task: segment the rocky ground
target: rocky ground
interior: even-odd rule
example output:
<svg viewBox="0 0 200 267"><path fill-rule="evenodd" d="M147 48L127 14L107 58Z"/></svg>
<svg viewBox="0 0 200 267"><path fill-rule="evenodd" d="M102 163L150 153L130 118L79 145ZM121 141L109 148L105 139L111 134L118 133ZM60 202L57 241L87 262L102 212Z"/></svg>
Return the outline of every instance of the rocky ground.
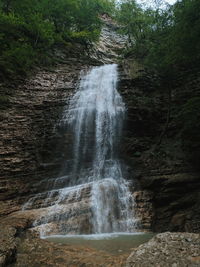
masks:
<svg viewBox="0 0 200 267"><path fill-rule="evenodd" d="M82 246L68 245L58 244L43 240L40 239L36 233L29 231L25 231L29 225L29 221L23 218L21 221L13 219L12 226L8 226L6 220L1 224L0 233L0 267L8 266L31 267L46 267L55 266L64 267L99 266L124 266L126 260L129 254L115 255Z"/></svg>
<svg viewBox="0 0 200 267"><path fill-rule="evenodd" d="M115 255L115 256L105 252L82 246L62 245L43 240L37 239L30 236L25 239L19 246L19 252L17 255L16 263L12 266L24 267L28 266L32 267L49 266L64 266L74 267L83 266L89 266L93 267L98 266L117 266L119 267L124 266L125 261L128 255Z"/></svg>
<svg viewBox="0 0 200 267"><path fill-rule="evenodd" d="M128 258L126 263L126 267L148 267L152 266L161 267L191 267L200 266L200 234L184 233L173 233L168 232L157 235L147 243L140 246L132 252L132 253Z"/></svg>
<svg viewBox="0 0 200 267"><path fill-rule="evenodd" d="M20 267L24 267L28 266L33 267L51 267L49 266L68 267L97 266L106 267L110 266L117 267L138 267L148 267L153 266L168 267L195 267L200 266L200 234L184 233L172 233L168 232L157 235L148 242L134 249L130 256L126 253L120 253L117 255L82 246L53 243L39 238L36 233L29 231L24 232L30 222L22 218L21 222L13 220L12 226L7 226L6 221L1 225L0 232L0 266L2 267L7 266L12 267L16 266Z"/></svg>

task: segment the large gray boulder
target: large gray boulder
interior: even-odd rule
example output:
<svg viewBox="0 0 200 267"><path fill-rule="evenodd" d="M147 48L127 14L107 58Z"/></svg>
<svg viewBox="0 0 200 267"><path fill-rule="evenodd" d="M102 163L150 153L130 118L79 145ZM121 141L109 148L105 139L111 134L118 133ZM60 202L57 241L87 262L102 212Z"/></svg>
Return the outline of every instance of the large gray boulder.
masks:
<svg viewBox="0 0 200 267"><path fill-rule="evenodd" d="M192 267L195 266L200 266L200 234L186 233L175 233L165 232L167 233L158 234L148 242L140 246L134 250L128 258L126 263L126 267L138 267L136 266L149 267L151 266L156 267L184 267L188 266Z"/></svg>

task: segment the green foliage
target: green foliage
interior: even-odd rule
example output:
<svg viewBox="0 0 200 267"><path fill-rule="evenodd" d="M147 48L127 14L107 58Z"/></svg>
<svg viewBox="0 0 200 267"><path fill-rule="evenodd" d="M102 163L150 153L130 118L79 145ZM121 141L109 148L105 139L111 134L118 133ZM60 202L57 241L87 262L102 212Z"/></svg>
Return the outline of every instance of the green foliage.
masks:
<svg viewBox="0 0 200 267"><path fill-rule="evenodd" d="M0 13L0 33L1 31L0 38L0 70L5 74L10 74L14 73L17 67L19 73L24 70L31 65L33 60L34 56L33 50L31 45L27 43L28 40L26 35L24 34L25 24L21 18L17 17L13 14L7 14Z"/></svg>
<svg viewBox="0 0 200 267"><path fill-rule="evenodd" d="M85 44L90 41L94 41L98 40L99 34L99 30L95 30L91 32L87 31L73 32L70 33L70 35L71 39L76 42L78 42L84 44Z"/></svg>
<svg viewBox="0 0 200 267"><path fill-rule="evenodd" d="M98 2L99 8L99 12L103 14L104 13L105 13L112 17L115 16L116 10L116 5L115 0L99 0Z"/></svg>
<svg viewBox="0 0 200 267"><path fill-rule="evenodd" d="M35 47L39 47L43 48L45 46L47 50L54 42L55 36L55 28L53 24L46 20L44 21L41 15L42 14L31 14L29 17L29 23L26 24L25 27L26 34L29 38L32 46Z"/></svg>
<svg viewBox="0 0 200 267"><path fill-rule="evenodd" d="M200 103L199 91L195 90L192 96L192 92L178 92L182 96L181 105L172 107L174 98L179 98L178 94L173 94L173 89L180 86L180 83L184 83L184 78L181 74L183 70L195 70L197 78L200 67L200 0L178 0L175 4L164 9L144 9L134 0L124 0L119 7L117 19L124 27L124 33L129 35L129 47L125 52L125 56L131 56L148 69L156 73L161 79L161 83L160 90L163 95L168 95L168 122L166 125L170 124L171 117L176 116L174 113L179 113L178 119L175 123L177 133L181 139L183 145L182 147L192 162L198 164L198 160L200 156ZM190 96L192 98L187 101L186 97ZM183 78L177 79L179 75ZM195 88L199 88L197 83Z"/></svg>
<svg viewBox="0 0 200 267"><path fill-rule="evenodd" d="M31 45L27 44L22 44L20 45L13 43L12 44L9 49L8 49L2 53L1 57L0 66L3 70L4 67L8 73L9 72L11 74L15 73L15 70L18 69L18 72L25 73L28 68L30 68L34 61L35 52L34 51Z"/></svg>
<svg viewBox="0 0 200 267"><path fill-rule="evenodd" d="M153 68L162 73L169 72L172 68L176 69L179 67L186 66L190 64L194 65L199 64L200 54L200 4L199 0L186 0L178 1L174 6L170 6L164 10L160 9L154 10L149 9L143 10L134 0L127 0L121 4L119 11L118 19L125 27L125 33L129 35L129 39L131 44L130 50L135 57L143 61L146 66Z"/></svg>
<svg viewBox="0 0 200 267"><path fill-rule="evenodd" d="M120 9L118 13L118 21L124 25L124 33L128 35L130 43L133 45L137 43L138 40L142 37L143 33L143 29L146 25L145 24L145 20L143 20L143 10L137 5L135 1L129 0L124 1L126 2L122 2L121 6L120 4Z"/></svg>
<svg viewBox="0 0 200 267"><path fill-rule="evenodd" d="M47 62L48 52L56 43L77 42L84 44L97 40L100 34L101 22L99 16L102 13L111 11L113 4L112 0L33 0L0 0L0 70L4 76L16 73L24 73L28 71L34 63Z"/></svg>

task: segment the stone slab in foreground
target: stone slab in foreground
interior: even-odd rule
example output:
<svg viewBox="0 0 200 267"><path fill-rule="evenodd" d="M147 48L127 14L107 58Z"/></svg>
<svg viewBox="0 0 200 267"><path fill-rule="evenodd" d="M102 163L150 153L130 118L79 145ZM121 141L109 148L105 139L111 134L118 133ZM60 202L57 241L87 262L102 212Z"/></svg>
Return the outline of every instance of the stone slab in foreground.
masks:
<svg viewBox="0 0 200 267"><path fill-rule="evenodd" d="M141 267L139 266L146 267L155 266L162 267L184 267L188 266L191 267L196 266L200 266L200 234L184 233L175 233L165 232L167 233L158 234L152 239L148 242L140 246L134 250L127 260L126 267Z"/></svg>

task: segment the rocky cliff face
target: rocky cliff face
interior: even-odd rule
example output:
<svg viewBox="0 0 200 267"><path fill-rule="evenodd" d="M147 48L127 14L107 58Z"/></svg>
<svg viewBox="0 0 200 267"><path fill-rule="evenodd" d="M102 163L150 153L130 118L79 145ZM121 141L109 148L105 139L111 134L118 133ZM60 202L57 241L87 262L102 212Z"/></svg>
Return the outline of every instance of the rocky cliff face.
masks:
<svg viewBox="0 0 200 267"><path fill-rule="evenodd" d="M20 211L23 205L27 200L44 191L50 180L58 175L62 167L63 159L67 157L69 144L71 141L70 137L59 128L58 124L61 118L62 111L68 100L74 92L79 81L80 72L85 70L90 66L113 62L118 60L117 56L125 41L120 35L113 31L117 26L108 22L102 32L99 44L86 53L80 46L71 53L61 50L54 52L61 62L50 70L39 70L30 78L19 81L14 85L6 85L15 92L10 98L10 106L1 113L2 125L0 131L1 143L0 214L6 221L9 214L12 220L21 220L23 216L27 219L29 225L36 219L46 212L45 207L38 209L44 199L42 195L39 203L34 203L32 207L24 213ZM132 188L133 194L136 201L135 210L140 222L140 229L159 231L185 231L196 232L200 231L199 198L199 175L193 172L185 162L178 143L174 141L172 128L172 138L165 139L164 146L158 151L150 149L156 144L166 120L166 96L158 93L155 89L157 81L157 77L145 72L139 65L129 66L120 64L120 77L119 88L127 106L127 119L124 129L124 137L121 150L121 157L127 166L127 178L134 181ZM76 223L78 213L78 220L82 220L86 228L80 232L89 232L87 217L90 212L87 205L88 191L75 204L80 208L75 215L71 214L67 223L72 232L78 232L73 227Z"/></svg>
<svg viewBox="0 0 200 267"><path fill-rule="evenodd" d="M121 154L130 168L127 176L134 181L135 187L134 195L136 200L136 213L140 220L142 229L151 229L156 232L171 231L177 231L200 232L200 213L198 208L200 203L200 199L199 190L200 186L199 173L189 163L184 153L181 148L179 133L173 117L169 125L167 133L164 136L161 143L159 143L160 137L166 124L168 109L168 98L167 93L164 88L159 93L159 78L144 70L137 64L125 61L121 68L121 78L119 87L127 105L127 120L124 129L124 137L121 150ZM173 104L174 106L180 97L184 98L184 91L181 86L174 89ZM190 81L189 84L184 84L185 87L192 85L191 90L196 91L199 83Z"/></svg>
<svg viewBox="0 0 200 267"><path fill-rule="evenodd" d="M68 101L70 97L74 93L79 82L80 74L93 65L99 65L112 62L117 60L119 50L124 46L124 38L112 30L116 27L115 24L105 23L98 44L90 49L86 51L82 46L76 47L70 52L64 49L55 50L55 55L60 63L57 63L54 68L37 71L29 78L16 82L13 95L10 96L10 104L1 115L2 120L1 135L1 143L2 147L1 152L2 163L0 183L1 187L1 198L0 215L3 221L6 216L10 215L10 220L20 220L20 218L28 218L30 224L44 216L48 213L48 206L52 203L46 202L47 194L47 187L53 183L54 178L60 175L65 159L69 157L69 145L71 141L71 136L65 131L63 132L60 124L63 108L67 106ZM69 199L69 203L65 203L64 210L67 215L65 221L70 233L86 233L90 232L88 220L90 211L88 204L89 192L86 187L78 200L73 196ZM77 228L79 224L84 226L80 229ZM56 224L54 233L57 233ZM70 211L73 205L73 212Z"/></svg>
<svg viewBox="0 0 200 267"><path fill-rule="evenodd" d="M15 89L15 94L10 99L10 107L3 112L1 116L2 120L1 135L1 182L1 216L12 212L19 209L25 197L36 189L34 184L44 178L57 173L59 169L61 162L63 150L59 146L59 142L62 137L55 130L55 126L59 119L63 107L66 103L66 99L70 96L75 89L78 79L80 71L88 66L82 62L69 61L65 64L59 65L51 71L41 70L31 78L21 82Z"/></svg>

